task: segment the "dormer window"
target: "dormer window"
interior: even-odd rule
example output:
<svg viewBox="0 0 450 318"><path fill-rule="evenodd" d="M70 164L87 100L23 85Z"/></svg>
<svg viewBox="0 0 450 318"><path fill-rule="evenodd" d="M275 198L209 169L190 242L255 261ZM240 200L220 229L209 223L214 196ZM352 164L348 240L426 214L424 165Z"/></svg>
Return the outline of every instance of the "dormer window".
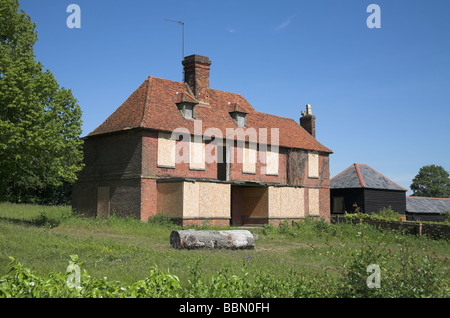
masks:
<svg viewBox="0 0 450 318"><path fill-rule="evenodd" d="M177 105L182 115L185 119L195 119L195 104L193 103L178 103Z"/></svg>
<svg viewBox="0 0 450 318"><path fill-rule="evenodd" d="M232 112L234 113L231 113L232 118L235 120L236 124L240 127L246 127L246 113L236 112Z"/></svg>
<svg viewBox="0 0 450 318"><path fill-rule="evenodd" d="M238 103L234 103L234 104L229 103L230 107L230 112L229 112L231 116L239 127L246 127L247 125L247 119L246 117L247 113Z"/></svg>
<svg viewBox="0 0 450 318"><path fill-rule="evenodd" d="M177 103L176 103L178 108L182 115L185 119L195 119L195 106L198 102L191 96L186 93L183 93L179 95L178 94L176 95L180 96Z"/></svg>

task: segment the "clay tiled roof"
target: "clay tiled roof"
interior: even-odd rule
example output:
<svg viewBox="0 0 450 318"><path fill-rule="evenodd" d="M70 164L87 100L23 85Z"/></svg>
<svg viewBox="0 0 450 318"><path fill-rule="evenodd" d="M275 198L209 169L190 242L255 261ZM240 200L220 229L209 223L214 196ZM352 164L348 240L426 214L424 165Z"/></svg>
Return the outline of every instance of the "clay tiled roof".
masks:
<svg viewBox="0 0 450 318"><path fill-rule="evenodd" d="M259 112L254 109L242 95L208 88L209 104L198 103L188 85L184 83L149 76L141 85L126 101L97 128L87 136L91 136L136 128L150 129L170 132L177 128L184 127L194 134L194 121L183 117L177 107L178 102L197 102L195 113L197 120L201 120L203 132L209 128L219 128L226 137L226 128L237 129L237 125L228 112L234 110L247 113L247 129L254 128L257 132L261 128L267 128L267 141L271 142L270 128L279 128L279 145L283 147L299 148L331 153L330 149L321 144L295 121L291 119Z"/></svg>

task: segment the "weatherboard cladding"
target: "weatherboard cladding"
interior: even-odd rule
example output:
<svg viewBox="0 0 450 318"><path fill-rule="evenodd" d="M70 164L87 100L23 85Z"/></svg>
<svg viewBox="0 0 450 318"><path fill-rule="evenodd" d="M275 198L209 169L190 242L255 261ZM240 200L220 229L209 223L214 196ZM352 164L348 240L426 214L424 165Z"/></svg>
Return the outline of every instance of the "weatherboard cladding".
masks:
<svg viewBox="0 0 450 318"><path fill-rule="evenodd" d="M405 195L405 191L396 191L380 189L364 189L364 207L363 212L368 213L375 213L379 212L382 208L390 208L398 213L404 214L406 208Z"/></svg>
<svg viewBox="0 0 450 318"><path fill-rule="evenodd" d="M354 164L330 180L330 189L349 188L368 188L375 189L392 190L405 191L407 190L398 185L369 166L364 164Z"/></svg>

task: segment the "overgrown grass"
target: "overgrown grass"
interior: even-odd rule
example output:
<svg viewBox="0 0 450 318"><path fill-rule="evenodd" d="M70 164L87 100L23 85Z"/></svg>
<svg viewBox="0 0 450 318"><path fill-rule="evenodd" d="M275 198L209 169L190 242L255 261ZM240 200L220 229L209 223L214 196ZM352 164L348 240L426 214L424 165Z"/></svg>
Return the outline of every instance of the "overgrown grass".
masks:
<svg viewBox="0 0 450 318"><path fill-rule="evenodd" d="M169 241L171 230L180 228L162 216L146 222L141 222L132 218L113 217L101 219L84 218L71 213L70 207L49 207L6 204L0 205L0 276L7 275L12 265L12 272L2 281L10 282L18 277L15 273L28 270L43 286L49 281L58 285L66 278L69 255L78 255L78 259L83 261L82 269L86 271L83 294L76 294L60 285L53 294L41 290L39 297L94 297L101 290L110 290L103 296L112 297L131 296L133 289L138 298L137 285L141 286L141 291L155 283L152 279L169 281L177 286L165 295L169 297L405 297L449 297L449 265L450 250L448 241L429 240L425 237L405 236L400 233L380 230L364 224L333 224L307 219L302 222L291 224L284 222L278 227L268 225L251 231L258 236L255 250L180 250L171 248ZM367 267L371 264L377 264L381 267L382 289L367 289ZM15 258L15 262L9 266L11 256Z"/></svg>

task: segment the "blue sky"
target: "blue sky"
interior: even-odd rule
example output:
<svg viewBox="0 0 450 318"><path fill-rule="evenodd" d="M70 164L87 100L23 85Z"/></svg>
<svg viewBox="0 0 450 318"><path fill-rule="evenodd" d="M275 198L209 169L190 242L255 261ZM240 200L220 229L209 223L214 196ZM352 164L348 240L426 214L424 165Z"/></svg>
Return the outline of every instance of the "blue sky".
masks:
<svg viewBox="0 0 450 318"><path fill-rule="evenodd" d="M437 164L450 171L450 112L450 1L362 0L267 1L145 0L116 1L108 0L19 0L21 8L36 22L39 40L34 47L37 59L54 74L60 85L71 89L83 112L83 137L97 127L150 75L178 81L182 81L181 48L181 26L163 19L182 20L185 24L185 55L196 54L208 56L212 60L210 82L212 88L242 94L257 110L298 120L307 103L316 117L316 138L335 152L330 157L331 178L355 162L367 164L407 189L422 165ZM81 7L81 28L67 28L67 6L73 3ZM380 5L381 28L368 29L366 21L370 14L365 9L372 3Z"/></svg>

